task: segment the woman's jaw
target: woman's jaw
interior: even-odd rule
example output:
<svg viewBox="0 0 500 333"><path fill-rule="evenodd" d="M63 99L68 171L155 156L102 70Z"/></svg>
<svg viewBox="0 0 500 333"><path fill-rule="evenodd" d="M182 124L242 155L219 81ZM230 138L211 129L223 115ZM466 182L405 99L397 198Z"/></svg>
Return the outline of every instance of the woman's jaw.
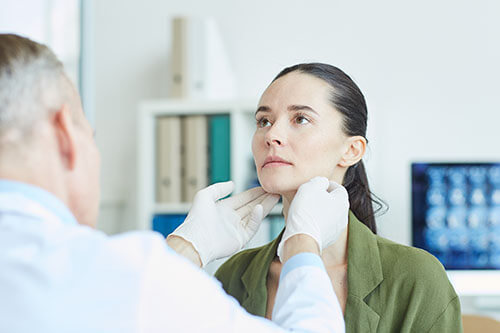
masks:
<svg viewBox="0 0 500 333"><path fill-rule="evenodd" d="M289 207L300 185L305 182L300 182L296 184L280 179L280 177L264 177L260 174L259 181L262 187L266 192L279 195L281 196L283 204L283 214L286 220Z"/></svg>
<svg viewBox="0 0 500 333"><path fill-rule="evenodd" d="M292 200L300 186L315 177L320 176L325 177L339 184L342 184L347 168L337 166L333 171L326 174L322 173L315 173L307 174L303 172L297 172L290 168L278 170L277 169L261 170L258 173L258 180L264 190L269 193L280 195L288 198Z"/></svg>
<svg viewBox="0 0 500 333"><path fill-rule="evenodd" d="M283 177L283 174L276 173L270 177L265 177L270 175L259 174L259 181L262 187L266 192L279 195L281 196L283 204L283 214L286 222L287 219L289 207L295 196L300 186L316 176L306 177ZM342 169L338 169L332 174L325 177L342 185L345 172L346 170Z"/></svg>

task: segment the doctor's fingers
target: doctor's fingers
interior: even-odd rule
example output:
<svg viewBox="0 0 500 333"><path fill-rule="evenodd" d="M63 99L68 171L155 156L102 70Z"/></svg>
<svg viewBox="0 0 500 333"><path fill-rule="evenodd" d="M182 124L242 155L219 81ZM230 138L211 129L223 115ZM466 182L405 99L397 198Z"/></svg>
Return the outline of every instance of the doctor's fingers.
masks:
<svg viewBox="0 0 500 333"><path fill-rule="evenodd" d="M226 182L222 182L213 184L197 192L196 197L208 198L214 202L230 194L234 189L234 181L228 181Z"/></svg>
<svg viewBox="0 0 500 333"><path fill-rule="evenodd" d="M308 192L323 191L327 191L330 186L330 181L325 177L317 176L308 181L308 182L304 183L300 186L299 187L298 192Z"/></svg>
<svg viewBox="0 0 500 333"><path fill-rule="evenodd" d="M260 226L263 220L270 212L280 199L280 195L274 195L270 194L259 204L257 204L250 214L247 224L243 226L247 231L247 235L251 237L256 233Z"/></svg>
<svg viewBox="0 0 500 333"><path fill-rule="evenodd" d="M329 194L335 198L349 199L348 198L348 193L345 187L335 182L331 181L327 191L329 192Z"/></svg>
<svg viewBox="0 0 500 333"><path fill-rule="evenodd" d="M266 194L262 187L257 187L250 189L232 196L221 201L223 203L229 207L236 210L250 203Z"/></svg>
<svg viewBox="0 0 500 333"><path fill-rule="evenodd" d="M280 196L274 194L266 193L259 197L250 203L240 208L236 211L239 216L243 219L247 219L251 214L255 214L256 207L258 211L262 210L260 215L263 215L259 218L262 219L269 214L269 213L279 200ZM263 208L257 208L258 204Z"/></svg>
<svg viewBox="0 0 500 333"><path fill-rule="evenodd" d="M273 208L278 202L280 198L280 196L275 194L269 194L269 195L265 197L261 204L263 208L263 214L262 219L268 215Z"/></svg>
<svg viewBox="0 0 500 333"><path fill-rule="evenodd" d="M236 209L235 210L238 215L241 219L244 219L248 217L257 205L261 204L264 199L270 194L266 193L265 193L246 203L240 207Z"/></svg>
<svg viewBox="0 0 500 333"><path fill-rule="evenodd" d="M242 220L243 224L241 227L246 231L246 235L247 235L249 239L255 235L255 234L259 228L265 216L262 204L257 204L252 211L250 215L246 218Z"/></svg>
<svg viewBox="0 0 500 333"><path fill-rule="evenodd" d="M330 192L331 192L343 186L338 183L330 180L329 183L329 185L327 191Z"/></svg>

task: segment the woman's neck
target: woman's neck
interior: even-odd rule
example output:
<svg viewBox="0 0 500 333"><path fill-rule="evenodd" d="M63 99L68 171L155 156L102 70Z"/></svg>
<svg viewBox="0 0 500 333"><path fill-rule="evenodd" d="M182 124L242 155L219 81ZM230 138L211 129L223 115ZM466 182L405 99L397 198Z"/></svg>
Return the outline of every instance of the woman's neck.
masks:
<svg viewBox="0 0 500 333"><path fill-rule="evenodd" d="M345 265L347 262L348 233L348 228L346 228L340 235L336 242L323 249L321 256L325 266L329 267L336 266ZM286 222L288 218L288 214L291 203L296 193L296 191L288 193L282 194L283 210L283 214Z"/></svg>
<svg viewBox="0 0 500 333"><path fill-rule="evenodd" d="M326 267L329 267L345 265L347 264L348 256L348 228L346 227L342 232L336 242L323 249L321 256L324 263Z"/></svg>
<svg viewBox="0 0 500 333"><path fill-rule="evenodd" d="M296 191L294 191L292 192L286 193L281 195L282 199L283 207L283 213L285 220L286 221L287 221L289 208L292 201L296 193Z"/></svg>

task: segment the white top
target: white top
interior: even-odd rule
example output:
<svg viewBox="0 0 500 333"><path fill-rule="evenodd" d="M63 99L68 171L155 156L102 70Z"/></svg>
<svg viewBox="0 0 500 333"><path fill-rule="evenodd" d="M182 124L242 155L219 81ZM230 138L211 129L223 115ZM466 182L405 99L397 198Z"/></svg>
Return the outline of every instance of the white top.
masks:
<svg viewBox="0 0 500 333"><path fill-rule="evenodd" d="M133 232L111 237L88 227L79 225L68 209L56 198L44 190L22 183L0 180L0 332L35 332L39 333L74 332L259 332L278 332L284 330L263 318L252 316L243 310L235 299L225 294L219 283L169 248L161 235L153 232ZM278 290L273 318L278 325L301 332L344 332L344 323L341 309L325 270L319 257L311 254L302 254L294 257L285 264Z"/></svg>

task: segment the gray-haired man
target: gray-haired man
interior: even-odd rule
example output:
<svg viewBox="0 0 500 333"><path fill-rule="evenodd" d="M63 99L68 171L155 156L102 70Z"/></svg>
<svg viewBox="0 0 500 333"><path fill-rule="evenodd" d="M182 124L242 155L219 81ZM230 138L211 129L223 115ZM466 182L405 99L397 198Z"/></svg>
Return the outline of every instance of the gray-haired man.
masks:
<svg viewBox="0 0 500 333"><path fill-rule="evenodd" d="M110 237L93 229L98 215L100 157L93 138L93 132L83 113L78 94L66 75L61 64L48 48L23 37L3 34L0 40L0 332L211 332L277 332L286 329L323 332L344 330L341 310L319 256L320 245L311 237L300 232L300 218L296 218L296 234L285 242L283 256L284 265L273 318L280 327L264 319L251 316L221 290L220 285L196 267L240 249L252 237L263 218L276 202L276 197L257 188L221 201L232 189L231 183L215 184L199 192L195 199L192 210L182 228L166 242L158 234L151 232L136 232ZM327 190L309 185L311 193ZM308 229L315 221L304 221ZM318 225L317 230L327 227Z"/></svg>

